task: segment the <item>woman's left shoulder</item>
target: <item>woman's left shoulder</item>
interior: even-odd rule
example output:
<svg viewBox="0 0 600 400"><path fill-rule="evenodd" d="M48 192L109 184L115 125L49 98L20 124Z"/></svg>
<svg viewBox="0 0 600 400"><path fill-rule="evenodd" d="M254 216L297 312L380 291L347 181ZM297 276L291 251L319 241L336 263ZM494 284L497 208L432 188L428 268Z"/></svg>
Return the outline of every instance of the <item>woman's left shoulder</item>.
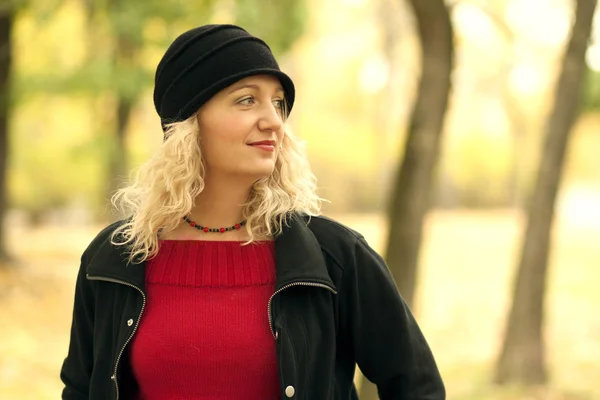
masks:
<svg viewBox="0 0 600 400"><path fill-rule="evenodd" d="M308 228L311 230L322 247L332 251L338 250L344 252L348 252L348 250L353 249L357 246L358 242L364 240L363 235L356 230L330 217L320 215L318 216L305 216Z"/></svg>
<svg viewBox="0 0 600 400"><path fill-rule="evenodd" d="M362 233L332 218L325 216L311 216L307 221L307 226L310 228L320 245L322 250L335 260L337 260L337 264L345 270L349 269L354 270L360 269L369 272L377 271L377 273L382 272L387 276L388 274L388 267L382 256L368 243Z"/></svg>

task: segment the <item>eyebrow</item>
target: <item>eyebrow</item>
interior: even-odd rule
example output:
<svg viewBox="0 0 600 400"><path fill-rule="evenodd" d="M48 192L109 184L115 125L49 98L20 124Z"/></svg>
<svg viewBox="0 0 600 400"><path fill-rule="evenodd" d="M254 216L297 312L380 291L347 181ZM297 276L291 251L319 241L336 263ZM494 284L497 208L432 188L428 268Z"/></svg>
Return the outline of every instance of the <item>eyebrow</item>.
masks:
<svg viewBox="0 0 600 400"><path fill-rule="evenodd" d="M230 94L245 88L249 88L257 90L261 90L260 89L259 85L253 84L241 84L237 86L236 86L229 91L228 94ZM275 91L276 92L284 92L284 89L280 86L278 86Z"/></svg>

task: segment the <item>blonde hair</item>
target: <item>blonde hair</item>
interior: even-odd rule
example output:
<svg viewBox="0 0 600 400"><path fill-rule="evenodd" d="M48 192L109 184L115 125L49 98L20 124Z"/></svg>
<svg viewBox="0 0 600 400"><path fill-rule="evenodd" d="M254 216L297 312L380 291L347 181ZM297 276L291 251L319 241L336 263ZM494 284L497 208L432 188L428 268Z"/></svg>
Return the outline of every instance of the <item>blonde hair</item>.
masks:
<svg viewBox="0 0 600 400"><path fill-rule="evenodd" d="M142 262L154 256L158 251L159 233L173 231L181 222L183 217L189 214L194 204L194 199L203 191L205 171L199 137L199 124L196 114L186 120L169 124L165 134L166 139L155 155L139 167L131 184L118 190L112 197L112 204L128 218L112 233L111 242L115 245L127 245L130 262ZM305 152L304 144L287 131L284 135L273 173L255 182L252 187L249 198L243 206L243 217L247 220L245 228L250 238L245 244L251 244L256 238L279 234L291 213L304 213L310 216L320 214L322 198L316 195L316 179L310 168Z"/></svg>

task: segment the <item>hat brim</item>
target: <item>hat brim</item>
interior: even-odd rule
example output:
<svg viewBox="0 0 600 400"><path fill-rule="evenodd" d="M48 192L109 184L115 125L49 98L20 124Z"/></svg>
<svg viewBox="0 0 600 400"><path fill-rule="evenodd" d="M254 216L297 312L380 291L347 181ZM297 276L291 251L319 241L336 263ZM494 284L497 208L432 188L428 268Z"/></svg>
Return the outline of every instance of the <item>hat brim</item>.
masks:
<svg viewBox="0 0 600 400"><path fill-rule="evenodd" d="M280 81L284 90L284 95L287 105L287 116L291 112L295 99L295 87L290 77L282 71L270 68L258 68L241 72L215 82L192 99L184 109L180 110L180 115L192 115L197 112L201 105L218 93L236 82L247 77L252 76L265 74L277 77Z"/></svg>

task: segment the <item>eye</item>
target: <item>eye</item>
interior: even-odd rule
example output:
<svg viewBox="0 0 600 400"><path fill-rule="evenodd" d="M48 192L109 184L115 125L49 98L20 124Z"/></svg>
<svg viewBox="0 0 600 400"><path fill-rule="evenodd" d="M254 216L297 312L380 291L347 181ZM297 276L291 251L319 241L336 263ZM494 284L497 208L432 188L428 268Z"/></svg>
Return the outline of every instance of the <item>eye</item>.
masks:
<svg viewBox="0 0 600 400"><path fill-rule="evenodd" d="M277 99L273 101L273 104L279 112L283 114L283 113L285 109L285 101L282 99Z"/></svg>
<svg viewBox="0 0 600 400"><path fill-rule="evenodd" d="M250 96L251 97L247 97L239 101L238 104L244 105L245 106L249 106L253 104L254 104L254 98Z"/></svg>

